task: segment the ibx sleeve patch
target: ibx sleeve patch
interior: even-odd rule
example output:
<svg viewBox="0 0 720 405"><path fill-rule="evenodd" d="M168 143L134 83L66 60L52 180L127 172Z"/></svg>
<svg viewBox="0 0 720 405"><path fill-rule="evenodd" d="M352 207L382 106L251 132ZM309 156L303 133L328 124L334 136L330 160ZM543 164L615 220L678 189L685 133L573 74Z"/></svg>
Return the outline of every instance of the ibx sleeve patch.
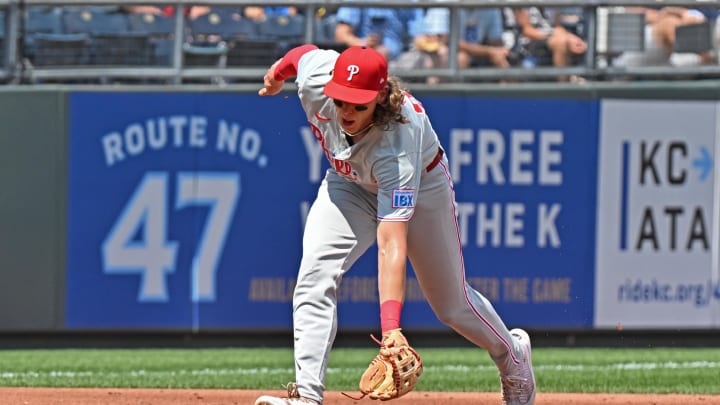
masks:
<svg viewBox="0 0 720 405"><path fill-rule="evenodd" d="M415 202L414 198L415 190L411 189L394 189L392 195L392 208L411 208L415 206Z"/></svg>

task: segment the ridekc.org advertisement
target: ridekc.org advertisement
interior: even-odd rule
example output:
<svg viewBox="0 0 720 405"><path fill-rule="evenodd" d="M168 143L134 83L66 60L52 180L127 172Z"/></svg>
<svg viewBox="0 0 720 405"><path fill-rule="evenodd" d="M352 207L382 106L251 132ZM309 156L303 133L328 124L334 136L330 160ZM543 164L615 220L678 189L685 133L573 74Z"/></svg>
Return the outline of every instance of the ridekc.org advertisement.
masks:
<svg viewBox="0 0 720 405"><path fill-rule="evenodd" d="M66 311L66 327L82 329L289 329L292 324L292 292L299 263L304 219L328 164L295 95L268 97L238 93L76 92L71 94ZM710 253L713 233L712 196L705 188L688 188L687 204L671 200L666 192L640 193L639 175L647 182L668 173L662 162L638 175L635 165L625 172L620 163L661 153L703 159L702 145L713 159L712 131L706 144L687 143L684 150L659 138L658 152L634 138L628 152L606 152L607 127L600 131L601 102L589 100L492 99L466 96L429 96L415 95L423 104L448 155L456 193L458 219L467 282L487 296L508 325L527 327L587 328L652 319L631 314L640 306L668 304L635 301L636 284L675 283L659 266L651 265L658 275L633 273L649 253L685 251ZM343 278L338 294L339 328L374 329L379 325L376 253L374 246ZM402 324L407 327L437 329L443 327L428 307L410 268ZM672 166L670 182L701 174L692 167ZM703 258L704 277L688 279L688 286L709 280L709 258ZM607 109L602 114L603 123L610 122ZM714 184L711 172L703 184Z"/></svg>
<svg viewBox="0 0 720 405"><path fill-rule="evenodd" d="M714 102L690 101L647 101L613 100L602 103L600 145L600 173L598 210L596 323L598 327L626 327L668 328L685 327L706 328L720 323L720 286L716 269L718 253L717 193L715 159L718 125L718 104Z"/></svg>

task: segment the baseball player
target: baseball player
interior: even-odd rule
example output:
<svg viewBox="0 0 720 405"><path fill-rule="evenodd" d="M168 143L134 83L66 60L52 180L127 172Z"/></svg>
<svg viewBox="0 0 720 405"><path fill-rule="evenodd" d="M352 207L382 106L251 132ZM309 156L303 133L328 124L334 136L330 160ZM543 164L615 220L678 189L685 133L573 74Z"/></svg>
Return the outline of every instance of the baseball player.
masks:
<svg viewBox="0 0 720 405"><path fill-rule="evenodd" d="M527 333L519 328L509 331L488 300L466 282L453 190L447 159L422 104L401 87L397 78L389 77L385 58L375 50L361 46L351 47L339 54L332 50L321 50L313 45L303 45L290 50L267 70L259 96L280 94L285 80L295 77L300 100L310 125L331 164L308 214L303 237L303 253L293 298L294 348L297 382L288 384L288 397L260 396L255 405L322 404L326 369L337 329L337 292L341 279L361 255L376 241L378 248L378 287L382 333L381 354L401 348L399 352L415 354L400 331L400 318L405 293L406 261L409 257L422 291L438 318L474 344L486 350L497 365L501 380L503 405L534 405L536 388L531 362L531 345ZM371 386L364 389L361 381L361 391L373 398L390 399L405 392L381 393Z"/></svg>

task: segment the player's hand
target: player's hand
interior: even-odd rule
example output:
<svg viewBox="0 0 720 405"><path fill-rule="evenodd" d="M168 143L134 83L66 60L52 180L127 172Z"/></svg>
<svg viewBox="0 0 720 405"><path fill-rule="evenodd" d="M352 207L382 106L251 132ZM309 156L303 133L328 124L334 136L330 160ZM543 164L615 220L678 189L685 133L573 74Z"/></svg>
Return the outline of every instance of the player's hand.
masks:
<svg viewBox="0 0 720 405"><path fill-rule="evenodd" d="M409 344L399 328L385 332L383 336L379 353L372 361L362 376L359 385L360 391L372 399L379 399L383 401L397 398L406 394L414 389L423 370L422 360L419 355Z"/></svg>
<svg viewBox="0 0 720 405"><path fill-rule="evenodd" d="M270 67L264 76L264 80L263 87L258 91L258 95L263 96L270 96L275 95L281 92L285 81L279 81L274 78L275 70L276 66L279 64L280 60L278 60Z"/></svg>

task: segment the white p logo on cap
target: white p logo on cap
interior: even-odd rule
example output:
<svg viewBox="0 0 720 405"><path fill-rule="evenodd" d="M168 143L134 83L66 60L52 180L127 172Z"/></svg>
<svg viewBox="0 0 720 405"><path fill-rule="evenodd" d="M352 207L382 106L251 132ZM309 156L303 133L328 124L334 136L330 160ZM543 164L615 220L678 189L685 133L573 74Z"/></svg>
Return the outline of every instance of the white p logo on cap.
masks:
<svg viewBox="0 0 720 405"><path fill-rule="evenodd" d="M347 80L347 81L351 81L354 75L358 74L359 72L359 67L356 65L350 65L346 68L349 73Z"/></svg>

